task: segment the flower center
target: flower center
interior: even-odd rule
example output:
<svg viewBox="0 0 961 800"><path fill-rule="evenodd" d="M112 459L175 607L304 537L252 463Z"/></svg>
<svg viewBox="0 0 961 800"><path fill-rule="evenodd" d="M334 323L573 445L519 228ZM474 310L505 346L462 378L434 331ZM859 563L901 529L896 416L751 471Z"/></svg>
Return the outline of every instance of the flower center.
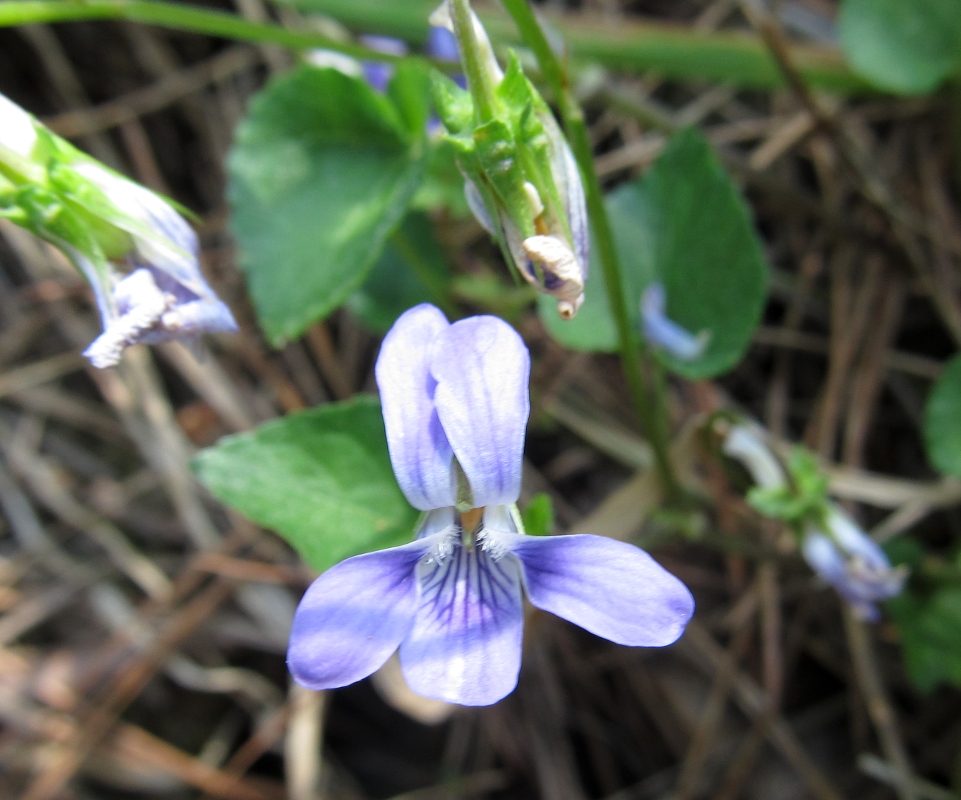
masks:
<svg viewBox="0 0 961 800"><path fill-rule="evenodd" d="M482 520L484 508L474 508L459 514L462 527L466 535L475 533Z"/></svg>

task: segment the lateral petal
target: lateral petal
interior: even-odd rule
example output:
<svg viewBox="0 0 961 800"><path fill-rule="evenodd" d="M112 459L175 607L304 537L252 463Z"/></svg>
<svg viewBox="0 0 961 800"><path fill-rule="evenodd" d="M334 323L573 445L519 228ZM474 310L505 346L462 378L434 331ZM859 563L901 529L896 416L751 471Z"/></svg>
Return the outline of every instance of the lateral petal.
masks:
<svg viewBox="0 0 961 800"><path fill-rule="evenodd" d="M513 328L504 321L492 316L476 316L454 323L436 337L429 368L437 382L434 403L448 440L470 484L475 507L516 502L520 492L522 457L527 420L529 415L529 390L530 357L526 346Z"/></svg>
<svg viewBox="0 0 961 800"><path fill-rule="evenodd" d="M361 680L380 668L396 650L412 626L417 605L415 566L433 544L432 537L403 546L365 554L348 559L326 571L311 584L298 606L291 631L287 656L289 670L299 684L315 690L341 687Z"/></svg>
<svg viewBox="0 0 961 800"><path fill-rule="evenodd" d="M430 371L430 355L435 340L450 327L442 312L432 305L421 304L405 312L395 323L384 339L375 367L375 374L380 393L391 461L400 488L413 506L421 510L453 506L455 502L456 486L453 474L453 453L434 405L434 396L437 383Z"/></svg>
<svg viewBox="0 0 961 800"><path fill-rule="evenodd" d="M622 645L639 646L665 646L677 641L694 612L694 600L686 587L645 552L629 544L600 536L582 535L519 538L511 549L522 562L527 594L532 604L574 623L597 635Z"/></svg>
<svg viewBox="0 0 961 800"><path fill-rule="evenodd" d="M417 568L420 597L414 625L399 649L402 671L410 688L421 696L469 706L480 706L495 703L515 689L520 668L523 620L519 565L510 553L497 561L479 548L469 551L459 544L446 558L422 562Z"/></svg>

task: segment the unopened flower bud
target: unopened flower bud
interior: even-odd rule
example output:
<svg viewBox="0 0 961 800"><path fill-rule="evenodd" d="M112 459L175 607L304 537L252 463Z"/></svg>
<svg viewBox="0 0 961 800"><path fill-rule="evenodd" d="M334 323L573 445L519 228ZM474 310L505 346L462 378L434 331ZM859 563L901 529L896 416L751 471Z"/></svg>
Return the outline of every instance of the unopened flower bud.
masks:
<svg viewBox="0 0 961 800"><path fill-rule="evenodd" d="M468 204L480 224L498 240L512 269L539 290L556 298L561 317L573 318L581 304L589 266L589 241L585 196L579 171L568 144L546 103L524 74L518 59L513 53L505 73L497 62L485 30L471 9L468 17L460 7L460 31L450 0L446 0L431 17L431 23L451 30L457 38L461 53L470 53L469 63L474 65L468 94L445 78L435 79L435 101L458 154L458 163L465 178L465 192Z"/></svg>
<svg viewBox="0 0 961 800"><path fill-rule="evenodd" d="M235 331L237 326L227 306L220 301L204 279L199 267L197 238L191 227L167 201L145 188L113 172L61 140L13 103L0 95L0 175L14 188L1 197L0 211L62 250L92 286L104 330L85 353L96 367L116 365L126 345L194 337L202 333Z"/></svg>

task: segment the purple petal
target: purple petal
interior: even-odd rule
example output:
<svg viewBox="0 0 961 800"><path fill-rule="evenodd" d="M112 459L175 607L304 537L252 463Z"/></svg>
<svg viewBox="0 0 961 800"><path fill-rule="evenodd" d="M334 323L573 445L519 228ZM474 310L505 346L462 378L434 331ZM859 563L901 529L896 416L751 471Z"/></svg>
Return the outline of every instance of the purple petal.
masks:
<svg viewBox="0 0 961 800"><path fill-rule="evenodd" d="M453 32L444 27L438 26L431 26L428 37L426 48L427 54L439 60L455 63L460 61L459 49Z"/></svg>
<svg viewBox="0 0 961 800"><path fill-rule="evenodd" d="M874 603L897 595L902 591L906 575L905 567L893 568L882 549L842 511L836 507L831 510L827 520L831 535L812 527L805 533L802 548L805 559L816 573L834 588L841 596L863 619L876 620L879 615Z"/></svg>
<svg viewBox="0 0 961 800"><path fill-rule="evenodd" d="M653 346L660 347L680 360L694 360L703 353L708 343L707 334L694 335L666 316L666 299L664 287L659 283L652 283L645 289L641 301L641 313L645 338Z"/></svg>
<svg viewBox="0 0 961 800"><path fill-rule="evenodd" d="M435 380L429 372L429 360L432 346L436 338L449 328L449 323L439 309L424 303L402 314L384 339L375 369L376 378L380 393L391 461L399 485L409 502L421 511L455 505L456 484L453 475L452 450L434 406Z"/></svg>
<svg viewBox="0 0 961 800"><path fill-rule="evenodd" d="M664 569L645 552L631 545L604 537L584 534L579 535L544 537L525 537L512 548L523 564L526 590L532 604L574 623L597 635L622 645L639 646L664 646L677 641L694 612L694 600L683 583Z"/></svg>
<svg viewBox="0 0 961 800"><path fill-rule="evenodd" d="M396 650L411 628L417 606L415 564L433 544L431 540L423 539L404 546L361 555L346 560L328 570L313 582L301 600L294 617L287 657L289 669L295 680L302 685L317 690L344 686L363 679L381 667Z"/></svg>
<svg viewBox="0 0 961 800"><path fill-rule="evenodd" d="M392 64L378 61L364 61L362 66L365 80L377 91L385 93L394 73L394 68ZM392 55L402 56L407 54L408 48L402 40L390 37L367 35L359 37L359 41L365 46L372 50Z"/></svg>
<svg viewBox="0 0 961 800"><path fill-rule="evenodd" d="M845 562L844 556L832 540L822 532L811 528L805 535L802 548L805 559L814 571L827 582L833 585L838 585L844 580Z"/></svg>
<svg viewBox="0 0 961 800"><path fill-rule="evenodd" d="M493 316L476 316L455 323L438 335L431 355L430 370L437 382L434 402L448 440L470 484L475 507L515 503L520 491L522 454L529 409L528 383L530 368L529 352L518 334L505 322Z"/></svg>
<svg viewBox="0 0 961 800"><path fill-rule="evenodd" d="M469 550L459 545L444 559L421 562L417 569L420 597L415 623L400 649L401 666L408 685L416 693L426 697L469 706L489 705L509 694L516 686L521 660L523 613L519 569L516 559L509 554L497 561L480 548Z"/></svg>
<svg viewBox="0 0 961 800"><path fill-rule="evenodd" d="M477 221L487 232L493 236L497 236L495 225L493 220L476 185L469 178L465 178L464 189L465 198L469 208Z"/></svg>
<svg viewBox="0 0 961 800"><path fill-rule="evenodd" d="M589 229L585 195L579 169L565 138L561 136L559 141L560 157L557 171L564 177L559 183L564 193L563 200L573 240L574 251L582 271L581 277L582 282L586 282L589 270L590 260Z"/></svg>

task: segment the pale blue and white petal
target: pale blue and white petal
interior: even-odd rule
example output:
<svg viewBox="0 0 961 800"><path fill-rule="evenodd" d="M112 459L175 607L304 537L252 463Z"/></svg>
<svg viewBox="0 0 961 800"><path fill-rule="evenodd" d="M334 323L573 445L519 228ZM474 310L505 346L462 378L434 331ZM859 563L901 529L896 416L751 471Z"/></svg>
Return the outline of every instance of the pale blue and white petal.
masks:
<svg viewBox="0 0 961 800"><path fill-rule="evenodd" d="M476 316L453 324L437 336L431 353L430 370L437 382L434 404L453 451L470 484L474 507L515 503L520 493L522 457L529 410L528 384L530 369L529 351L516 331L504 321L492 316Z"/></svg>
<svg viewBox="0 0 961 800"><path fill-rule="evenodd" d="M430 370L431 354L435 340L450 327L444 315L434 306L423 304L408 310L398 319L385 338L374 369L380 394L391 462L400 487L410 503L421 511L455 505L456 484L453 474L453 453L434 405L437 382Z"/></svg>
<svg viewBox="0 0 961 800"><path fill-rule="evenodd" d="M346 560L328 570L311 584L298 606L291 631L287 659L291 674L301 685L318 690L345 686L365 678L381 667L396 650L413 625L418 604L418 593L415 578L415 565L433 545L429 537L404 546L357 556Z"/></svg>
<svg viewBox="0 0 961 800"><path fill-rule="evenodd" d="M524 537L512 547L512 552L521 560L527 595L533 605L563 618L597 635L622 645L658 647L673 643L682 633L694 610L694 600L684 584L662 567L647 553L629 544L604 537L583 534L579 535L540 537Z"/></svg>
<svg viewBox="0 0 961 800"><path fill-rule="evenodd" d="M458 544L447 557L422 562L417 568L420 597L414 625L400 648L401 667L409 687L416 693L426 697L469 706L490 705L510 693L516 685L520 667L523 624L523 608L518 561L509 554L496 559L481 548L469 549Z"/></svg>
<svg viewBox="0 0 961 800"><path fill-rule="evenodd" d="M699 357L706 349L709 339L708 332L693 334L669 318L666 313L666 293L663 285L659 283L652 283L645 290L642 296L640 307L644 336L650 345L661 348L677 358L684 360L693 360Z"/></svg>

